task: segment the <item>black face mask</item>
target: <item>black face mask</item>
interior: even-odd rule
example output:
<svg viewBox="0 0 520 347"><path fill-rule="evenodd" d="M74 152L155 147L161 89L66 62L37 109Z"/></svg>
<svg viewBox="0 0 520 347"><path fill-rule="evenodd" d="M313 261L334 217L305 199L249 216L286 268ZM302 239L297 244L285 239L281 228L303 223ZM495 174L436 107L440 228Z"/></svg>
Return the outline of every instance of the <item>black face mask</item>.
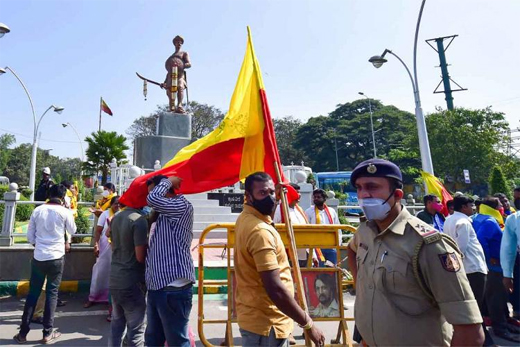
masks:
<svg viewBox="0 0 520 347"><path fill-rule="evenodd" d="M516 209L516 210L520 210L520 198L518 198L514 200L514 205Z"/></svg>
<svg viewBox="0 0 520 347"><path fill-rule="evenodd" d="M273 212L276 206L276 199L271 195L269 195L264 198L265 199L257 200L256 199L252 202L252 206L263 215L271 215Z"/></svg>

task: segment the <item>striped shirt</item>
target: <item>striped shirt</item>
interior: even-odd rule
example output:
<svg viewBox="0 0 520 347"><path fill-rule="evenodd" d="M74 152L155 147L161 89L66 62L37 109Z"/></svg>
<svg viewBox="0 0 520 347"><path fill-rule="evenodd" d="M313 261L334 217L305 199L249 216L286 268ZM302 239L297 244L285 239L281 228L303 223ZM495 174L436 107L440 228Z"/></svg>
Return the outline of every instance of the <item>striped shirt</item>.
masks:
<svg viewBox="0 0 520 347"><path fill-rule="evenodd" d="M149 241L149 247L146 262L146 285L149 290L159 290L179 279L187 279L195 283L195 272L190 250L193 234L193 205L181 194L172 198L165 197L172 184L169 180L163 179L148 195L147 204L160 214L156 222L155 231Z"/></svg>

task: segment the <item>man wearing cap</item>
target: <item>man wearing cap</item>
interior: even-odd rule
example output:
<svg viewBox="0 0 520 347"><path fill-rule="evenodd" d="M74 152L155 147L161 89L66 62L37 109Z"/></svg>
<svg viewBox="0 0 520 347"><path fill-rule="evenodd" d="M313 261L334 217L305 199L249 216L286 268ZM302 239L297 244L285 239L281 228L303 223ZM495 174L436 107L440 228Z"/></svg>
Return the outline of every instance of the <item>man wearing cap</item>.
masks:
<svg viewBox="0 0 520 347"><path fill-rule="evenodd" d="M172 96L171 90L172 84L172 67L177 66L177 106L174 111L173 106L171 110L177 113L186 113L182 105L184 95L184 91L187 85L185 79L184 70L190 68L191 64L189 56L187 52L181 50L182 45L184 44L184 39L178 35L173 38L173 43L175 47L175 52L166 60L165 65L167 72L166 80L161 85L161 87L166 89L166 93L170 101L171 106L175 105L175 100L171 100Z"/></svg>
<svg viewBox="0 0 520 347"><path fill-rule="evenodd" d="M35 201L46 201L48 198L50 188L54 185L54 183L50 177L51 173L49 166L42 169L42 179L39 184L34 197Z"/></svg>
<svg viewBox="0 0 520 347"><path fill-rule="evenodd" d="M462 260L455 242L412 215L400 203L403 196L401 171L394 163L380 159L370 159L359 164L352 173L351 183L357 190L359 204L368 220L362 222L349 245L349 266L356 275L355 321L364 342L371 346L382 345L429 345L442 346L453 345L482 345L484 338L481 315L464 270Z"/></svg>

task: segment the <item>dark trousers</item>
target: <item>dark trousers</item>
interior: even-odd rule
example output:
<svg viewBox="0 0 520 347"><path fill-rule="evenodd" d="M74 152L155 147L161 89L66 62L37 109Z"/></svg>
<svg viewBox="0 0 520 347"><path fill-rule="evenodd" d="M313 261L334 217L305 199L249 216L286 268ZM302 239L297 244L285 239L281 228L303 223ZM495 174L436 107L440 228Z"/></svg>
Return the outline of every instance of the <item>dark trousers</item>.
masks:
<svg viewBox="0 0 520 347"><path fill-rule="evenodd" d="M126 328L126 337L127 345L132 347L135 346L140 347L144 346L145 316L146 311L145 290L143 283L137 283L126 289L111 289L112 305L111 336L109 346L121 347L123 336Z"/></svg>
<svg viewBox="0 0 520 347"><path fill-rule="evenodd" d="M471 288L480 310L482 315L483 310L482 309L484 305L484 297L485 293L487 276L483 273L477 272L475 273L471 273L467 275ZM484 323L482 325L485 335L485 339L484 346L493 346L494 342Z"/></svg>
<svg viewBox="0 0 520 347"><path fill-rule="evenodd" d="M31 275L28 295L26 300L22 317L22 322L20 328L20 335L25 337L30 330L30 322L33 316L38 298L41 292L45 280L47 277L45 307L43 317L43 333L44 337L51 334L53 327L55 310L57 305L58 292L62 277L64 266L64 257L59 259L46 261L38 261L33 258L31 262Z"/></svg>
<svg viewBox="0 0 520 347"><path fill-rule="evenodd" d="M517 254L514 265L513 276L514 280L513 281L513 292L510 294L509 299L513 307L514 315L516 316L520 315L520 253L517 253Z"/></svg>
<svg viewBox="0 0 520 347"><path fill-rule="evenodd" d="M492 321L492 325L494 333L504 333L508 332L507 325L506 314L503 308L507 307L508 294L502 280L503 276L501 272L488 271L485 294L485 298L489 315Z"/></svg>
<svg viewBox="0 0 520 347"><path fill-rule="evenodd" d="M192 306L192 284L181 288L167 287L160 290L149 290L147 296L147 325L145 335L145 341L147 346L164 346L166 341L171 346L190 347L190 342L188 332L188 328L189 318Z"/></svg>

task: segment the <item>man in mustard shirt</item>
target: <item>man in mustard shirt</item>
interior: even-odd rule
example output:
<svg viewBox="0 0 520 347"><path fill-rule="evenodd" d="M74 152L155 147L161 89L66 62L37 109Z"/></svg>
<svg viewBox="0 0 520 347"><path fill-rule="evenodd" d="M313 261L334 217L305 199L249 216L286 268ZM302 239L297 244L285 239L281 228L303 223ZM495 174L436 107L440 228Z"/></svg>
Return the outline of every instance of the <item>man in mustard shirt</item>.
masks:
<svg viewBox="0 0 520 347"><path fill-rule="evenodd" d="M236 307L239 327L243 339L242 346L288 346L288 338L293 329L293 320L308 332L311 339L318 346L324 345L325 338L321 330L316 327L308 314L300 308L294 298L294 287L285 247L271 219L276 207L275 186L271 177L263 172L257 172L247 177L245 181L245 189L246 201L243 211L238 218L235 226L236 240L234 254L234 261L237 286L236 291Z"/></svg>

